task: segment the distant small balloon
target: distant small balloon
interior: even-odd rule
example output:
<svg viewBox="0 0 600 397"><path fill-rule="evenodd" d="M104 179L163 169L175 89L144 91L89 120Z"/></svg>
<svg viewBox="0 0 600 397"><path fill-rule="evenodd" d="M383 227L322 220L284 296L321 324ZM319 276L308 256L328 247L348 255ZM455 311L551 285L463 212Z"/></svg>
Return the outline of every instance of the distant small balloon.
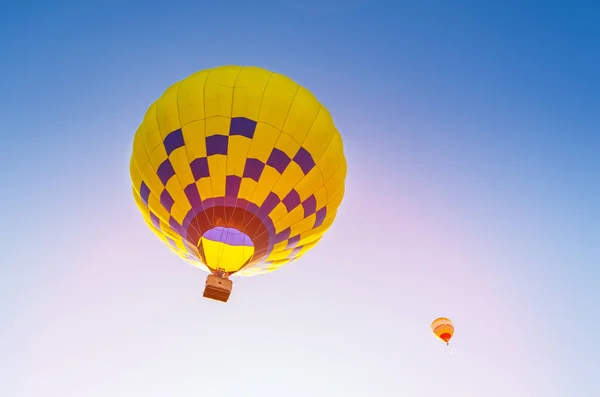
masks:
<svg viewBox="0 0 600 397"><path fill-rule="evenodd" d="M445 317L441 317L434 320L431 324L431 329L433 333L436 337L444 342L448 345L450 340L454 333L454 326L451 320Z"/></svg>

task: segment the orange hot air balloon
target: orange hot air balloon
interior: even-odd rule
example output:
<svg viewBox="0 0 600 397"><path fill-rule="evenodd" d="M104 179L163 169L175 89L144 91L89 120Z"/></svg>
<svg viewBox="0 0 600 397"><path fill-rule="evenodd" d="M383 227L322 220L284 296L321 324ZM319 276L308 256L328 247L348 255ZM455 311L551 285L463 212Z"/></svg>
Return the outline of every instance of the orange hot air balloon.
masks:
<svg viewBox="0 0 600 397"><path fill-rule="evenodd" d="M431 329L435 336L439 339L443 341L448 345L450 340L454 333L454 326L451 320L447 318L441 317L434 320L431 324Z"/></svg>

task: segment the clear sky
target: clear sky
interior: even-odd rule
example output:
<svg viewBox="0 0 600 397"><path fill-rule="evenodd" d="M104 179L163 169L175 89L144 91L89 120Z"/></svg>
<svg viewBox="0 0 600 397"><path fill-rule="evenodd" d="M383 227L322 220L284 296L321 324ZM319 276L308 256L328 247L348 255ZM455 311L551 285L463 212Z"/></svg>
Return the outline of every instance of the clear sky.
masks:
<svg viewBox="0 0 600 397"><path fill-rule="evenodd" d="M11 1L0 6L0 157L2 217L0 271L0 394L4 397L133 397L250 396L579 397L600 397L600 113L600 6L594 1L359 1L326 0L180 1ZM349 166L346 197L335 224L318 246L298 262L266 276L236 280L230 303L223 305L201 299L205 273L178 260L146 227L133 202L128 171L132 137L147 107L172 83L200 69L225 64L257 65L286 74L312 91L329 108L344 138ZM428 325L437 316L450 316L457 326L452 353L432 337Z"/></svg>

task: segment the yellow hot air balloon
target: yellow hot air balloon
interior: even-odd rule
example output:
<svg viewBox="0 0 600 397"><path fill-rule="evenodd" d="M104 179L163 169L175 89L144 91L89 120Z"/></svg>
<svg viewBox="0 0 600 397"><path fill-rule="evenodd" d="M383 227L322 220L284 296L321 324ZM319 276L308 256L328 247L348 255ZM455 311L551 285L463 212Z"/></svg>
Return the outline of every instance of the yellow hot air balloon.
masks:
<svg viewBox="0 0 600 397"><path fill-rule="evenodd" d="M435 336L439 339L443 341L448 345L450 340L454 333L454 326L451 320L447 318L441 317L434 320L431 324L431 329Z"/></svg>
<svg viewBox="0 0 600 397"><path fill-rule="evenodd" d="M191 264L209 272L204 293L204 297L226 302L232 289L231 274L250 276L269 272L298 259L315 245L332 224L343 197L346 173L346 163L341 135L336 128L330 114L310 92L287 77L258 67L224 66L198 72L172 85L150 107L135 134L130 169L135 201L150 229L179 256Z"/></svg>

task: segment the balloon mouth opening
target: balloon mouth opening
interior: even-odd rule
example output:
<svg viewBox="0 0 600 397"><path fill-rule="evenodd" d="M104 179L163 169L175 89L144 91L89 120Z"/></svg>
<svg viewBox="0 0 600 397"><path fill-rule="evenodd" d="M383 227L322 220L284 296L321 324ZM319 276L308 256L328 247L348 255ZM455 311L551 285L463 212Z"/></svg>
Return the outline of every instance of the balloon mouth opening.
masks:
<svg viewBox="0 0 600 397"><path fill-rule="evenodd" d="M448 344L450 339L451 339L452 335L448 333L443 333L445 334L440 335L440 339L441 339Z"/></svg>
<svg viewBox="0 0 600 397"><path fill-rule="evenodd" d="M248 235L239 230L235 228L225 227L220 226L209 229L205 232L201 237L200 241L204 239L212 242L225 244L234 247L254 247L252 240Z"/></svg>
<svg viewBox="0 0 600 397"><path fill-rule="evenodd" d="M253 242L248 235L238 229L230 227L218 226L210 229L205 232L200 239L198 248L201 253L206 265L214 275L219 275L219 277L226 277L242 269L253 257L255 253L255 248Z"/></svg>

